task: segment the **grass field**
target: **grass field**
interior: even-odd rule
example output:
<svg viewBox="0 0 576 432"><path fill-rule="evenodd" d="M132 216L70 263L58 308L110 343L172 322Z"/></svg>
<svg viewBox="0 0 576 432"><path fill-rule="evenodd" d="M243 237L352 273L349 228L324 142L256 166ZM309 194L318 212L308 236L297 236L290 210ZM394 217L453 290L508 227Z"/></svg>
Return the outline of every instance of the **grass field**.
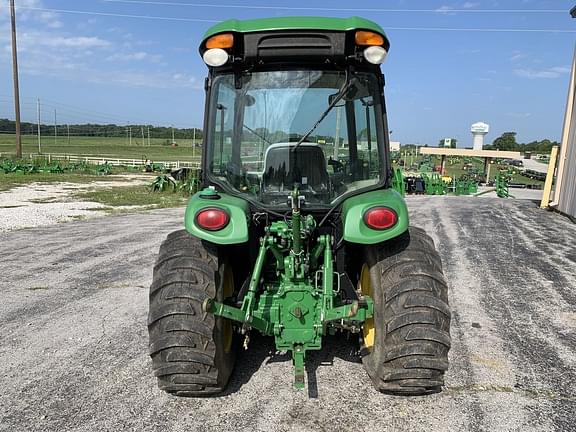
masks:
<svg viewBox="0 0 576 432"><path fill-rule="evenodd" d="M151 139L151 145L147 146L147 139L142 146L142 138L133 138L131 146L126 138L71 137L69 144L66 136L58 138L55 142L53 137L46 137L42 139L41 147L42 153L65 154L88 156L99 156L143 160L148 159L154 161L200 161L201 147L193 149L191 140L176 140L177 147L166 145L167 139ZM15 135L0 135L0 155L7 156L15 154ZM32 135L22 135L23 153L25 157L31 153L38 154L38 144L37 137ZM200 145L200 140L196 140L197 145Z"/></svg>
<svg viewBox="0 0 576 432"><path fill-rule="evenodd" d="M134 186L117 187L87 192L77 193L75 197L82 200L96 202L107 205L111 207L124 206L146 206L152 208L159 208L178 207L186 205L190 197L189 195L179 192L151 192L149 186L143 185Z"/></svg>

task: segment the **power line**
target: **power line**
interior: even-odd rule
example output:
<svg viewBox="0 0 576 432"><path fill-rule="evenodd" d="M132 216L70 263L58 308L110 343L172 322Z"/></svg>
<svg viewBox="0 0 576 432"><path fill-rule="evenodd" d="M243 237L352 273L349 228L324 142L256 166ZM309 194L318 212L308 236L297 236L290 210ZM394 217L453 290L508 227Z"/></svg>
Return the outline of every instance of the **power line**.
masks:
<svg viewBox="0 0 576 432"><path fill-rule="evenodd" d="M221 20L172 17L166 17L147 15L136 15L109 13L89 11L69 10L45 8L40 8L19 6L18 9L48 12L77 14L103 16L156 20L186 22L197 22L214 23L221 22ZM576 30L556 29L528 29L506 28L464 28L442 27L386 27L387 30L408 31L456 31L471 32L500 32L523 33L576 33ZM435 12L454 12L459 10L447 10L437 11ZM367 9L354 9L354 11L370 11ZM324 10L332 10L330 9L321 9ZM405 10L408 11L415 11L413 10ZM421 10L424 11L431 11L429 10Z"/></svg>
<svg viewBox="0 0 576 432"><path fill-rule="evenodd" d="M361 12L404 13L568 13L563 9L453 9L449 8L429 9L399 9L377 8L349 8L315 7L283 6L259 5L214 4L198 3L182 3L166 1L138 0L102 0L109 3L139 4L148 5L177 6L190 7L225 8L250 9L279 10L296 10L319 11Z"/></svg>
<svg viewBox="0 0 576 432"><path fill-rule="evenodd" d="M116 122L121 122L125 123L129 121L133 122L137 121L146 125L147 122L142 122L141 119L131 119L126 116L113 113L107 113L64 103L48 98L43 98L43 106L54 108L58 108L59 112L64 111L83 115L87 117L97 117L105 120L107 119ZM0 102L7 102L12 100L9 96L0 94ZM21 102L25 105L36 105L36 102ZM24 97L24 99L35 100L36 98L29 97ZM52 102L47 104L45 101ZM77 114L75 117L80 118Z"/></svg>
<svg viewBox="0 0 576 432"><path fill-rule="evenodd" d="M503 28L457 28L435 27L386 27L385 30L412 31L451 31L474 32L498 32L537 33L576 33L576 30L554 29L525 29Z"/></svg>
<svg viewBox="0 0 576 432"><path fill-rule="evenodd" d="M62 13L77 14L101 16L118 17L126 18L145 19L158 20L192 22L199 22L214 23L222 21L220 20L202 19L190 18L168 17L141 15L122 14L93 11L67 10L62 9L42 8L22 6L19 6L15 9L29 10L43 12L49 12Z"/></svg>

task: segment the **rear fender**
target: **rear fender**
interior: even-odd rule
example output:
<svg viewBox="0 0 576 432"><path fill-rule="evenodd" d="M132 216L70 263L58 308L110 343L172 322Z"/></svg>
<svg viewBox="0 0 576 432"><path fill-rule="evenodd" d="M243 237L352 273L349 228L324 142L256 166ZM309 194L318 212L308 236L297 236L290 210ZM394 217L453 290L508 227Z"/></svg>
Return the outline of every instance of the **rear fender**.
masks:
<svg viewBox="0 0 576 432"><path fill-rule="evenodd" d="M236 197L221 193L217 195L218 199L207 199L201 197L202 192L199 192L192 196L187 206L185 214L185 229L192 235L198 238L217 244L226 245L243 243L248 241L248 233L249 207L246 201ZM230 218L229 222L223 229L216 231L210 231L200 228L195 222L197 213L206 208L219 208L225 210L228 214Z"/></svg>
<svg viewBox="0 0 576 432"><path fill-rule="evenodd" d="M352 243L365 244L376 244L396 237L402 234L408 229L409 223L409 217L405 201L399 193L392 189L384 189L368 192L354 196L348 199L343 203L341 216L344 229L343 234L344 240ZM373 207L377 207L382 206L387 207L395 211L398 217L396 224L390 228L385 230L375 230L367 226L364 222L364 215L366 211Z"/></svg>

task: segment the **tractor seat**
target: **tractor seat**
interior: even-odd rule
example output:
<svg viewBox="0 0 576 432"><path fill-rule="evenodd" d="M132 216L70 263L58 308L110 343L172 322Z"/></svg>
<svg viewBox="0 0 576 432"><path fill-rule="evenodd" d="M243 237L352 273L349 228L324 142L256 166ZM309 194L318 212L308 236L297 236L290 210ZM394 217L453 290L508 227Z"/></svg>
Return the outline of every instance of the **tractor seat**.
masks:
<svg viewBox="0 0 576 432"><path fill-rule="evenodd" d="M280 193L284 196L292 190L297 183L301 192L313 195L329 195L329 180L324 153L321 147L316 144L308 143L303 143L295 149L297 143L276 143L267 148L264 159L264 171L262 181L262 193L267 194L275 194ZM322 197L318 196L322 201Z"/></svg>

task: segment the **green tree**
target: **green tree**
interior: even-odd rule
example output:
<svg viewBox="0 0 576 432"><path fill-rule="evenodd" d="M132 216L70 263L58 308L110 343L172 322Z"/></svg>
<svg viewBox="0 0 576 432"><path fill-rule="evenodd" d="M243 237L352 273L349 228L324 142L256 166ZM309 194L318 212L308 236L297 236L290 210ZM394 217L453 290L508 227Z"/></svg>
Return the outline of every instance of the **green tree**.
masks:
<svg viewBox="0 0 576 432"><path fill-rule="evenodd" d="M512 151L519 150L519 146L516 140L516 132L504 132L501 136L497 138L493 141L492 146L495 149L505 151Z"/></svg>

